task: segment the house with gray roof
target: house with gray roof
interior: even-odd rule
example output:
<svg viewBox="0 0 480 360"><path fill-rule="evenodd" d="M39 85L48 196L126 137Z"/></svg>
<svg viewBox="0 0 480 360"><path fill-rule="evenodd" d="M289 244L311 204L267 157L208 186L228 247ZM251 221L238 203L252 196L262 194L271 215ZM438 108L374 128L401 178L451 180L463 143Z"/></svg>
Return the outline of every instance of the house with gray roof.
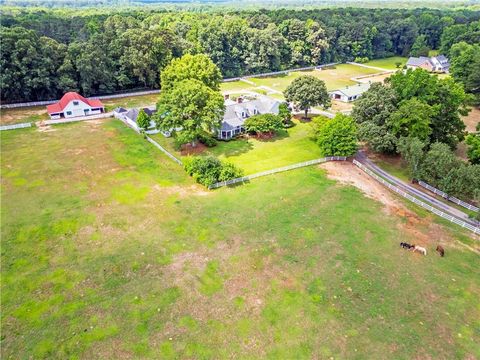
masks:
<svg viewBox="0 0 480 360"><path fill-rule="evenodd" d="M113 113L115 117L121 119L131 127L138 132L140 132L140 128L137 123L137 119L140 112L143 109L146 114L150 117L156 112L155 106L150 106L152 107L136 108L127 109L121 108L116 108ZM156 125L154 121L150 119L150 125L146 132L148 134L154 134L160 132L160 131L156 129Z"/></svg>
<svg viewBox="0 0 480 360"><path fill-rule="evenodd" d="M369 81L368 83L358 83L358 84L335 90L329 92L330 97L334 100L338 100L344 102L350 102L355 100L359 98L362 94L368 90L371 85Z"/></svg>
<svg viewBox="0 0 480 360"><path fill-rule="evenodd" d="M281 102L275 99L263 95L253 99L245 99L241 96L235 101L228 98L225 99L225 112L222 123L217 135L218 139L228 140L244 132L243 124L247 118L259 114L279 114L279 107Z"/></svg>
<svg viewBox="0 0 480 360"><path fill-rule="evenodd" d="M407 68L412 69L421 68L431 72L435 72L448 73L450 65L448 58L443 55L437 55L439 56L427 57L422 56L420 57L410 57L406 64Z"/></svg>

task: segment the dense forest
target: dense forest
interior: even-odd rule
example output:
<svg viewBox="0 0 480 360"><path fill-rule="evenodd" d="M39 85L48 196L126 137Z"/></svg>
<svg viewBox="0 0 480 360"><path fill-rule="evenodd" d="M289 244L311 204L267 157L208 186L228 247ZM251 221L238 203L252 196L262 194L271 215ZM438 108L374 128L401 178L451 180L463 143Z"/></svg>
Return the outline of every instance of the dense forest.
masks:
<svg viewBox="0 0 480 360"><path fill-rule="evenodd" d="M226 14L136 9L94 12L90 9L54 10L3 8L1 20L1 100L7 102L30 101L57 98L66 91L78 91L87 96L144 88L159 88L160 84L160 72L172 59L187 53L205 53L217 64L224 78L339 61L380 58L395 55L404 56L427 49L436 49L449 56L453 44L461 43L463 48L456 50L459 54L469 50L474 57L478 50L467 48L480 43L480 11L463 10L338 8L310 10L287 10L231 11Z"/></svg>

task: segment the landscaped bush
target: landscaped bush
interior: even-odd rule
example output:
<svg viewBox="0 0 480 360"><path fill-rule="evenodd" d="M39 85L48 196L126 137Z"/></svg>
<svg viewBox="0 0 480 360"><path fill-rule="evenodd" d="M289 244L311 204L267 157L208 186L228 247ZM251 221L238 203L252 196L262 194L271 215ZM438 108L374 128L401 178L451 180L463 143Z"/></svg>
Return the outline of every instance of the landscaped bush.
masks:
<svg viewBox="0 0 480 360"><path fill-rule="evenodd" d="M276 131L283 129L283 120L280 116L272 114L262 114L260 115L255 115L247 119L244 124L245 129L248 133L260 135L272 135Z"/></svg>
<svg viewBox="0 0 480 360"><path fill-rule="evenodd" d="M354 62L359 63L366 63L370 60L369 59L368 57L356 57L354 60Z"/></svg>
<svg viewBox="0 0 480 360"><path fill-rule="evenodd" d="M217 145L217 141L211 134L204 132L206 133L200 133L198 136L198 140L203 144L208 147L213 147Z"/></svg>
<svg viewBox="0 0 480 360"><path fill-rule="evenodd" d="M357 127L352 117L339 113L335 117L331 119L321 116L314 118L312 124L314 131L317 144L320 146L322 153L326 156L350 156L355 154L357 150Z"/></svg>
<svg viewBox="0 0 480 360"><path fill-rule="evenodd" d="M209 156L207 157L195 157L184 159L184 165L185 171L199 183L203 185L208 186L220 181L224 181L243 176L243 171L232 164L220 161L217 157Z"/></svg>

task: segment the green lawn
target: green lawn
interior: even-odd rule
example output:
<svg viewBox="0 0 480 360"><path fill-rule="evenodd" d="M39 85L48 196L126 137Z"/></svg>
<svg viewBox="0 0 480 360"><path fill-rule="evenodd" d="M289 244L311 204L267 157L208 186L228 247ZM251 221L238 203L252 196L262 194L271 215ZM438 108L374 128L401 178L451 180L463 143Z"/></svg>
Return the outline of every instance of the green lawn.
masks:
<svg viewBox="0 0 480 360"><path fill-rule="evenodd" d="M350 78L370 74L378 73L378 70L366 68L354 65L346 64L341 64L332 69L325 69L320 71L316 70L296 72L291 72L286 75L280 75L271 77L253 78L248 79L252 81L258 86L267 86L275 90L282 91L296 78L303 75L312 75L324 81L325 81L328 91L355 84Z"/></svg>
<svg viewBox="0 0 480 360"><path fill-rule="evenodd" d="M262 171L322 157L320 150L317 144L311 139L312 131L310 123L304 123L294 120L295 126L280 133L274 138L269 140L258 140L254 138L244 139L240 138L226 142L222 141L218 142L217 146L210 148L201 155L213 155L233 163L242 168L246 174L251 174ZM152 136L158 143L166 148L178 157L182 155L174 149L172 138L165 138L162 134L157 134Z"/></svg>
<svg viewBox="0 0 480 360"><path fill-rule="evenodd" d="M401 66L405 65L408 59L408 58L405 57L396 56L392 57L381 59L372 60L364 64L366 65L383 68L389 70L397 70L396 63L399 62L401 63Z"/></svg>
<svg viewBox="0 0 480 360"><path fill-rule="evenodd" d="M222 82L220 86L220 90L223 91L239 91L248 89L252 88L252 85L242 81L234 81L230 82Z"/></svg>
<svg viewBox="0 0 480 360"><path fill-rule="evenodd" d="M405 219L384 213L380 205L349 186L344 186L327 179L322 169L310 167L258 179L246 185L207 192L187 178L182 169L117 120L108 120L101 124L89 122L57 126L50 133L30 129L1 133L2 167L1 246L2 358L69 359L119 358L204 359L235 358L291 359L334 358L347 359L480 358L479 308L480 284L479 256L454 243L465 238L460 228L440 225L428 228L421 217L413 232L403 231ZM399 241L417 242L420 236L428 239L429 256L423 257L398 248ZM440 237L446 242L447 256L441 259L431 250Z"/></svg>

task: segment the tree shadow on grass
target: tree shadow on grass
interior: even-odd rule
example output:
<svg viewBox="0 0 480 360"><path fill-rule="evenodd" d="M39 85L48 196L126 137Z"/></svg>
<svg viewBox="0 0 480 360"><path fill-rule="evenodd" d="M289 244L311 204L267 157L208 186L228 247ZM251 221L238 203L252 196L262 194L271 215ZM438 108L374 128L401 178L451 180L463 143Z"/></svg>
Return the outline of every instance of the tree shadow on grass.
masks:
<svg viewBox="0 0 480 360"><path fill-rule="evenodd" d="M253 149L253 144L245 138L238 138L233 140L223 142L219 142L215 150L214 151L216 155L223 155L227 157L238 156L247 152Z"/></svg>
<svg viewBox="0 0 480 360"><path fill-rule="evenodd" d="M290 135L287 130L279 130L281 131L277 131L274 136L265 138L261 138L255 137L255 139L261 142L273 142L284 139L290 137Z"/></svg>

